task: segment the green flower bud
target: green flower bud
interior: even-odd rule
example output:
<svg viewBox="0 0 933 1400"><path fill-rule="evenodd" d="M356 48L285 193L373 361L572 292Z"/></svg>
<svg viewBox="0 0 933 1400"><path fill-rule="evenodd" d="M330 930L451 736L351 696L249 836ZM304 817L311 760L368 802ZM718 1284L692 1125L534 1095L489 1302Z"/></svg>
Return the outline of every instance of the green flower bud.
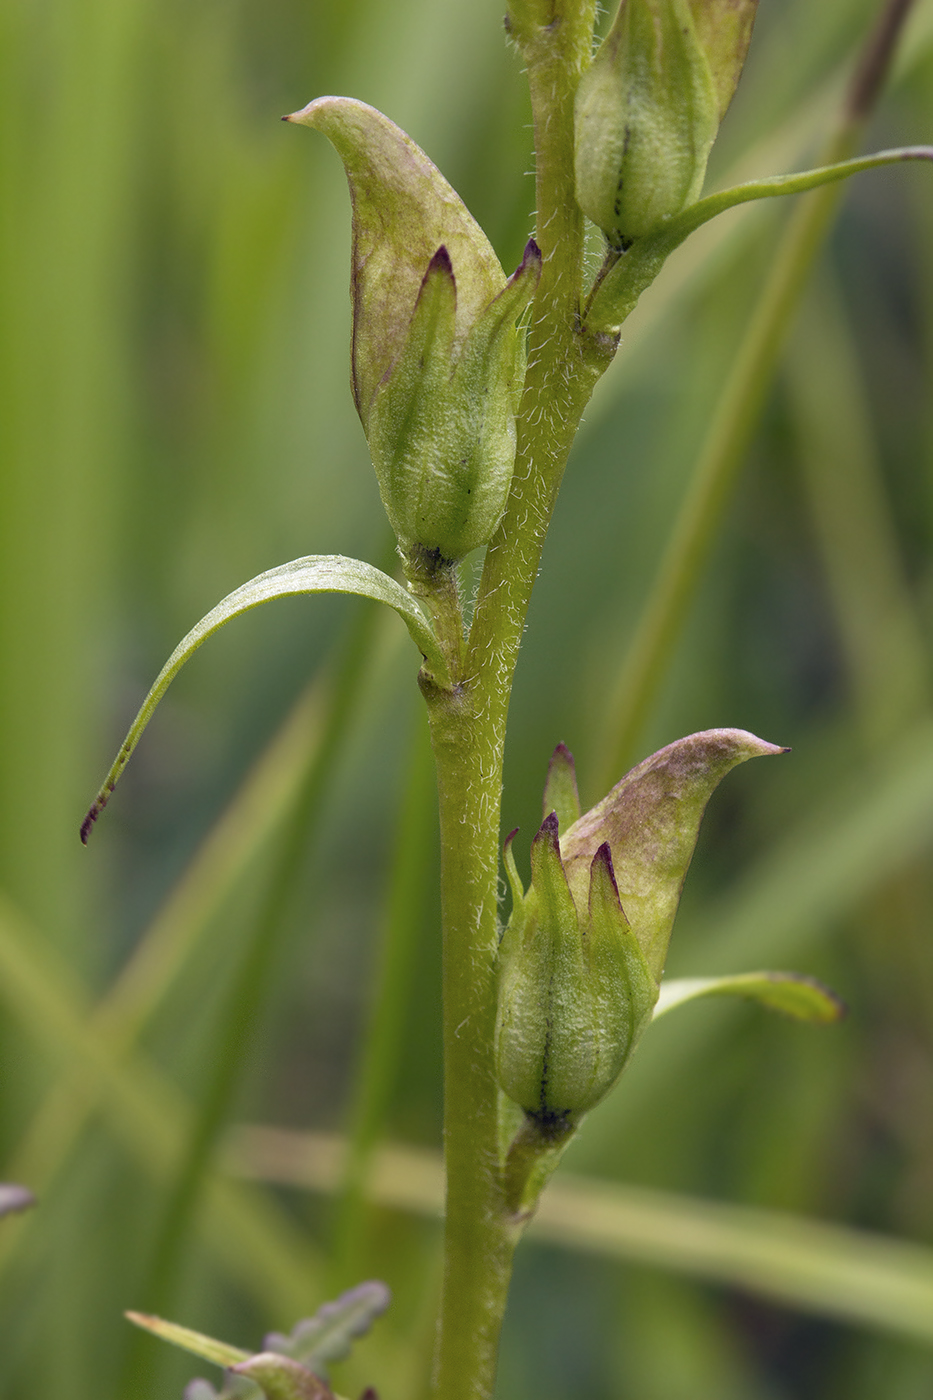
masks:
<svg viewBox="0 0 933 1400"><path fill-rule="evenodd" d="M576 94L576 197L585 214L604 231L611 244L620 250L648 234L698 199L703 185L709 153L744 63L758 0L622 0L616 18Z"/></svg>
<svg viewBox="0 0 933 1400"><path fill-rule="evenodd" d="M502 514L510 486L515 456L515 410L524 375L524 345L514 323L534 293L540 270L540 252L531 240L519 269L474 321L459 345L456 336L457 281L447 249L443 245L431 259L415 305L408 337L399 358L374 393L368 427L369 444L385 508L396 534L406 550L453 562L489 541Z"/></svg>
<svg viewBox="0 0 933 1400"><path fill-rule="evenodd" d="M705 807L715 787L731 768L751 757L785 751L742 730L719 729L696 734L666 747L637 766L597 805L580 816L572 758L562 745L552 758L544 799L549 811L531 846L532 883L525 893L507 840L504 857L513 895L513 911L499 950L499 995L496 1038L497 1073L503 1091L544 1127L570 1123L598 1103L618 1079L651 1017L658 995L673 921Z"/></svg>
<svg viewBox="0 0 933 1400"><path fill-rule="evenodd" d="M599 1102L614 1084L650 1017L658 992L620 904L608 844L601 845L591 862L588 901L580 913L568 886L560 856L557 813L549 815L532 843L532 884L528 894L518 898L500 950L501 975L496 1040L497 1071L503 1091L543 1125L567 1124Z"/></svg>
<svg viewBox="0 0 933 1400"><path fill-rule="evenodd" d="M405 552L452 562L491 539L505 505L515 462L515 408L524 380L524 338L515 325L534 293L540 270L540 253L532 241L516 274L508 282L490 243L455 191L413 141L382 114L363 103L340 97L321 97L287 120L318 128L330 139L345 165L353 205L352 298L353 305L352 382L354 398L368 440L383 502Z"/></svg>

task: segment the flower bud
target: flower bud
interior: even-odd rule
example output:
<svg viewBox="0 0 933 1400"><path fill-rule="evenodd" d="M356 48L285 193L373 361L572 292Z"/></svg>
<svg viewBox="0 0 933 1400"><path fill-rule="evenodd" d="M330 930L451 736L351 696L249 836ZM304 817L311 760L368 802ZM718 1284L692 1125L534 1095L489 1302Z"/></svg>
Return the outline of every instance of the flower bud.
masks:
<svg viewBox="0 0 933 1400"><path fill-rule="evenodd" d="M457 282L447 249L443 245L431 259L416 302L406 342L395 364L374 392L368 427L369 445L387 515L404 548L452 562L489 541L502 514L510 486L515 456L515 412L524 374L523 344L515 322L535 291L540 268L540 252L531 240L518 271L477 317L458 346L456 335Z"/></svg>
<svg viewBox="0 0 933 1400"><path fill-rule="evenodd" d="M322 130L344 162L353 205L352 300L353 304L352 387L388 516L406 553L453 561L490 540L505 506L514 465L516 404L524 379L524 342L515 324L536 290L541 255L532 241L515 276L508 281L485 235L448 182L409 137L377 110L348 98L322 97L287 119Z"/></svg>
<svg viewBox="0 0 933 1400"><path fill-rule="evenodd" d="M507 840L505 858L513 896L513 911L499 950L500 979L496 1039L497 1074L503 1091L543 1125L569 1124L601 1100L617 1080L651 1018L658 995L673 921L707 801L726 772L749 757L784 752L742 730L720 729L689 736L656 753L632 770L599 804L580 816L571 755L560 745L551 760L544 804L553 806L531 844L532 887L525 893ZM559 824L569 824L559 838Z"/></svg>
<svg viewBox="0 0 933 1400"><path fill-rule="evenodd" d="M532 884L527 896L516 891L515 909L500 950L501 975L496 1040L497 1071L503 1091L542 1124L570 1122L599 1102L614 1084L652 1012L658 992L621 908L608 845L602 844L591 862L588 902L580 913L568 885L560 857L557 814L551 813L532 842Z"/></svg>
<svg viewBox="0 0 933 1400"><path fill-rule="evenodd" d="M653 231L700 197L709 153L744 63L758 0L622 0L613 24L579 87L576 100L576 194L581 208L619 250Z"/></svg>

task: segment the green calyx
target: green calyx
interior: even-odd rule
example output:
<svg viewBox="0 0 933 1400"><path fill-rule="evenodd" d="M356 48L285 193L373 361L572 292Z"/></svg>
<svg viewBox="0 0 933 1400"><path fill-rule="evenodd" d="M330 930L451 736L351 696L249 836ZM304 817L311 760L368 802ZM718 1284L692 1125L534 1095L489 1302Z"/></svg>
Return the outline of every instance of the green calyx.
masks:
<svg viewBox="0 0 933 1400"><path fill-rule="evenodd" d="M535 293L542 260L532 241L516 274L508 281L484 233L448 182L409 137L377 110L347 98L322 97L287 119L322 131L330 139L346 168L353 208L352 296L353 304L352 387L387 513L406 555L418 564L429 557L451 563L490 540L504 508L514 467L516 402L524 380L524 341L516 323Z"/></svg>
<svg viewBox="0 0 933 1400"><path fill-rule="evenodd" d="M714 789L729 770L747 758L784 751L741 730L720 729L690 736L656 753L635 768L597 805L580 816L571 755L561 745L551 760L544 802L554 804L531 844L532 887L524 892L508 839L504 855L513 895L513 912L500 946L500 977L496 1040L497 1071L502 1090L546 1130L568 1125L599 1102L616 1082L652 1017L658 996L672 925L704 810Z"/></svg>
<svg viewBox="0 0 933 1400"><path fill-rule="evenodd" d="M577 200L585 214L603 230L612 246L620 250L660 227L700 197L711 147L742 70L758 0L623 0L611 28L577 91L575 132L575 172Z"/></svg>
<svg viewBox="0 0 933 1400"><path fill-rule="evenodd" d="M546 1130L571 1123L604 1097L620 1074L642 1030L650 1021L658 990L629 927L616 888L608 846L602 846L592 861L588 903L579 911L566 879L560 856L557 813L549 815L532 843L532 886L517 901L500 949L500 985L496 1040L497 1069L502 1089ZM509 854L511 877L515 866Z"/></svg>
<svg viewBox="0 0 933 1400"><path fill-rule="evenodd" d="M542 262L536 243L530 241L519 269L477 317L459 346L456 337L457 279L445 245L431 258L412 316L408 338L397 362L375 391L367 430L370 449L387 515L406 552L454 562L489 541L502 514L510 486L515 456L515 411L524 376L524 344L515 323L534 294Z"/></svg>

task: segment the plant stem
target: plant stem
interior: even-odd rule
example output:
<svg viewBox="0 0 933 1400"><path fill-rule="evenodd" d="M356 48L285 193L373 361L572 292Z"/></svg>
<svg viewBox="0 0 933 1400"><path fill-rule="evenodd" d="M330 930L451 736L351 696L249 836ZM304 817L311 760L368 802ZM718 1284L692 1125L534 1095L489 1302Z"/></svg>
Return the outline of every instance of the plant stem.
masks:
<svg viewBox="0 0 933 1400"><path fill-rule="evenodd" d="M513 6L509 24L527 65L534 111L538 208L537 235L544 262L530 329L528 369L518 425L516 466L506 513L489 548L462 668L451 691L425 684L439 783L444 968L445 1136L447 1195L444 1280L434 1388L439 1400L487 1400L493 1391L498 1343L515 1247L525 1218L509 1209L499 1143L499 1094L495 1071L498 846L505 726L515 662L545 535L577 425L597 379L611 360L616 343L580 330L580 301L583 261L583 223L573 195L573 99L579 76L590 60L593 5L536 1Z"/></svg>

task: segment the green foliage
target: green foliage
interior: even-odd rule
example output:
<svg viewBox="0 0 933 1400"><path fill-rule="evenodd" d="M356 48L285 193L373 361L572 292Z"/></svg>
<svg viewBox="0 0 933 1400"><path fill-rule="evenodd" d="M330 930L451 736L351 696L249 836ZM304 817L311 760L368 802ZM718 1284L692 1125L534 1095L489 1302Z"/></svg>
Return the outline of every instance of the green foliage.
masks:
<svg viewBox="0 0 933 1400"><path fill-rule="evenodd" d="M83 1400L121 1393L126 1305L144 1307L156 1201L171 1196L224 1025L223 985L255 924L272 850L292 827L294 787L319 728L338 637L357 601L295 601L224 632L180 677L141 746L104 834L83 855L74 825L165 654L215 599L280 560L330 551L382 561L385 525L347 383L347 226L338 171L276 121L315 92L356 92L410 131L477 214L503 267L517 266L530 229L530 134L519 64L496 37L501 6L434 3L257 6L12 3L0 21L6 217L0 235L0 356L5 457L0 483L0 817L3 1177L30 1185L42 1208L0 1222L0 1389L9 1400ZM676 977L786 964L808 968L845 994L851 1017L825 1037L712 998L651 1030L619 1091L592 1114L566 1165L629 1202L623 1230L573 1196L519 1271L502 1377L509 1396L670 1396L906 1398L930 1390L928 1259L896 1253L930 1241L929 1071L933 1018L928 460L931 203L926 173L892 168L849 188L837 233L780 297L783 319L753 388L747 327L790 234L780 200L737 209L685 244L643 296L571 458L529 621L512 707L503 830L535 828L544 758L563 737L592 777L586 807L634 762L680 735L728 721L793 745L789 759L734 776L709 813L670 956ZM417 718L416 655L388 615L367 655L364 691L320 796L319 850L282 921L273 983L233 1117L339 1128L381 957L377 931L406 925L387 905L397 825L401 762ZM298 1150L282 1144L233 1182L218 1151L192 1210L173 1314L220 1336L262 1336L325 1297L331 1195L278 1187ZM818 161L875 4L762 4L747 70L711 158L711 190ZM355 1277L386 1276L399 1302L334 1382L353 1396L375 1375L387 1400L413 1395L424 1382L436 1299L436 1227L380 1199L379 1157L354 1219ZM381 1134L408 1144L439 1144L437 906L430 881L410 897L408 977L390 979L395 1073L379 1091ZM664 613L649 686L620 692L620 676L670 530L712 431L736 459L714 482L679 564L690 602ZM930 6L917 0L867 148L931 138ZM858 1263L812 1222L825 1217L884 1236ZM153 1347L149 1393L177 1397L192 1371ZM739 1238L715 1207L724 1199L771 1211ZM767 1294L765 1234L788 1262ZM285 728L287 706L316 675L312 705ZM430 794L416 822L429 856L435 843ZM546 7L513 3L523 22Z"/></svg>

